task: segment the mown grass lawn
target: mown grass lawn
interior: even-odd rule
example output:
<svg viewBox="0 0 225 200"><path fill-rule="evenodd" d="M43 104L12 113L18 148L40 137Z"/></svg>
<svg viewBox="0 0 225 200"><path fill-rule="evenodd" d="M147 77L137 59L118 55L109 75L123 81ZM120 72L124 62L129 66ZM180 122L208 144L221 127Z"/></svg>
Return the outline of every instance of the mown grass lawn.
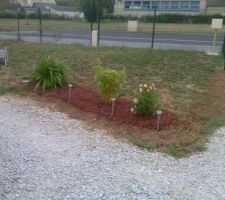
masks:
<svg viewBox="0 0 225 200"><path fill-rule="evenodd" d="M156 31L161 32L181 32L202 33L211 33L214 31L210 28L210 24L183 24L163 23L160 23L156 24ZM46 20L44 18L42 22L43 26L43 30L51 28L72 29L90 29L90 23L87 22L83 20L79 21L67 20L66 21L60 20ZM102 21L101 24L101 29L107 31L105 30L114 31L127 31L127 22L104 21ZM17 19L0 19L0 31L16 31L17 29ZM20 26L21 30L39 29L39 22L38 20L30 19L21 19L20 22ZM152 31L153 26L152 23L145 23L139 22L138 25L138 31L144 32L148 32ZM97 29L97 25L95 23L93 28ZM217 31L220 33L223 33L223 29Z"/></svg>
<svg viewBox="0 0 225 200"><path fill-rule="evenodd" d="M207 107L213 106L214 99L209 98L214 91L221 86L225 80L221 74L224 73L221 66L222 57L212 57L208 56L204 53L198 52L175 50L155 50L143 49L107 47L96 48L74 45L64 45L44 44L9 41L0 41L0 46L7 46L9 51L10 61L9 69L0 69L0 79L9 82L19 81L26 77L30 78L34 68L40 59L48 56L57 59L65 64L68 76L68 81L83 84L89 87L95 88L95 78L94 71L92 67L98 57L107 66L111 66L112 68L121 69L125 66L127 73L127 79L120 96L125 96L134 97L139 83L154 82L160 91L163 107L176 113L183 118L192 115L192 110L197 106L200 111L206 118L193 116L196 120L194 126L201 126L200 130L204 130L204 122L208 126L207 122L216 116L220 118L223 114L213 112L220 109L225 104L221 104L223 97L219 90L212 95L221 97L216 105L216 109L207 110ZM168 139L167 145L171 145L167 149L174 151L181 148L175 148L173 140L167 138L172 138L179 139L178 145L191 145L197 141L201 132L195 132L197 129L182 124L182 128L177 128L173 129L173 136L169 137L164 135L159 141ZM221 77L220 85L213 87L209 90L210 85L213 85L215 81L210 80L217 72ZM160 147L161 144L153 141L152 146ZM146 137L140 141L145 141L143 146L149 146L146 142ZM135 141L139 146L144 142ZM189 130L188 137L184 133ZM201 146L197 148L195 144L195 148L202 149ZM179 131L184 131L182 135ZM211 99L209 102L207 99ZM192 123L188 125L192 126Z"/></svg>

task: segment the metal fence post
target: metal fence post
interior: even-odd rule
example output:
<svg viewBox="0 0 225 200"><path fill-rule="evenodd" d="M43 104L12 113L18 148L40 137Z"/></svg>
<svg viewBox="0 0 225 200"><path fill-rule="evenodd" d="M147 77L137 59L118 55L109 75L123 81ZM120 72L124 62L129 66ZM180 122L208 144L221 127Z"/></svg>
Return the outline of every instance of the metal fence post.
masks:
<svg viewBox="0 0 225 200"><path fill-rule="evenodd" d="M93 0L91 0L91 31L93 31Z"/></svg>
<svg viewBox="0 0 225 200"><path fill-rule="evenodd" d="M156 9L154 9L154 13L153 22L153 26L152 37L151 48L153 49L154 48L154 44L155 32L156 16Z"/></svg>
<svg viewBox="0 0 225 200"><path fill-rule="evenodd" d="M223 48L222 49L223 59L224 71L225 69L225 33L224 35Z"/></svg>
<svg viewBox="0 0 225 200"><path fill-rule="evenodd" d="M97 17L98 31L98 38L97 45L99 48L100 40L100 15L99 8L97 8Z"/></svg>
<svg viewBox="0 0 225 200"><path fill-rule="evenodd" d="M40 7L38 10L39 18L39 23L40 37L40 41L42 44L42 15Z"/></svg>
<svg viewBox="0 0 225 200"><path fill-rule="evenodd" d="M20 34L20 8L18 8L17 11L17 22L18 28L17 26L18 30L18 40L20 40L21 39Z"/></svg>

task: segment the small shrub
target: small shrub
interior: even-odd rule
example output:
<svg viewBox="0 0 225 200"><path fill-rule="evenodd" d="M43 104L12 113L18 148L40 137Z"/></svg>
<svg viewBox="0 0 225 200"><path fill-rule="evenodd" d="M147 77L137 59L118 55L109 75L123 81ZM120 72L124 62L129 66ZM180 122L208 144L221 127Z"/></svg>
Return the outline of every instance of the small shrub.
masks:
<svg viewBox="0 0 225 200"><path fill-rule="evenodd" d="M160 109L159 94L156 89L154 84L146 85L148 84L140 84L139 87L139 91L137 107L136 106L135 110L138 114L145 115L151 115L155 114L155 112L159 109Z"/></svg>
<svg viewBox="0 0 225 200"><path fill-rule="evenodd" d="M111 69L108 67L103 67L101 62L102 61L98 60L95 66L97 86L103 98L104 103L110 103L112 97L118 95L119 91L121 88L123 83L126 76L126 74L125 69L121 70L117 70Z"/></svg>
<svg viewBox="0 0 225 200"><path fill-rule="evenodd" d="M39 64L37 66L33 74L33 78L37 83L35 88L41 87L43 91L44 90L47 90L55 88L60 86L61 88L65 83L65 71L64 66L60 63L50 58L46 58L46 59L41 60Z"/></svg>

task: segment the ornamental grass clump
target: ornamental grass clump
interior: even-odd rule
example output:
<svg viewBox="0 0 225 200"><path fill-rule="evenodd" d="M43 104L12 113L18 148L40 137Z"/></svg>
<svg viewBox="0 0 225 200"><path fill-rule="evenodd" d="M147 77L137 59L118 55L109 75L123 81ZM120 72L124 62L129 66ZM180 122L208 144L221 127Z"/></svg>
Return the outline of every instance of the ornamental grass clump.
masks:
<svg viewBox="0 0 225 200"><path fill-rule="evenodd" d="M65 83L65 70L64 65L56 61L51 58L44 58L46 59L42 59L36 67L33 73L33 78L35 82L37 82L35 89L39 88L39 87L43 90L49 90L58 87L62 87Z"/></svg>
<svg viewBox="0 0 225 200"><path fill-rule="evenodd" d="M137 100L137 104L135 110L135 111L137 114L146 115L153 115L155 114L157 110L159 110L161 106L160 107L159 95L158 91L157 91L155 86L153 83L149 85L145 84L140 84L138 93L139 92Z"/></svg>
<svg viewBox="0 0 225 200"><path fill-rule="evenodd" d="M121 70L115 70L108 67L103 67L101 62L98 60L95 66L96 80L97 86L105 104L106 104L110 103L112 98L116 96L119 92L125 79L126 75L125 69Z"/></svg>

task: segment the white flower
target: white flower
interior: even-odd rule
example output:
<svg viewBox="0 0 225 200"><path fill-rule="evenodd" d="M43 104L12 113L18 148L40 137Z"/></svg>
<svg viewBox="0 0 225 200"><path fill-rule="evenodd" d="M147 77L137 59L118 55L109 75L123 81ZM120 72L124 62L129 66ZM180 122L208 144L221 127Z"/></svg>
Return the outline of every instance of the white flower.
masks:
<svg viewBox="0 0 225 200"><path fill-rule="evenodd" d="M149 90L152 90L152 86L148 87L151 89Z"/></svg>
<svg viewBox="0 0 225 200"><path fill-rule="evenodd" d="M141 84L139 84L139 88L142 88L143 85Z"/></svg>
<svg viewBox="0 0 225 200"><path fill-rule="evenodd" d="M132 107L130 111L133 112L134 112L134 108Z"/></svg>
<svg viewBox="0 0 225 200"><path fill-rule="evenodd" d="M141 87L139 90L140 93L143 91Z"/></svg>
<svg viewBox="0 0 225 200"><path fill-rule="evenodd" d="M147 88L147 84L144 84L144 87Z"/></svg>

